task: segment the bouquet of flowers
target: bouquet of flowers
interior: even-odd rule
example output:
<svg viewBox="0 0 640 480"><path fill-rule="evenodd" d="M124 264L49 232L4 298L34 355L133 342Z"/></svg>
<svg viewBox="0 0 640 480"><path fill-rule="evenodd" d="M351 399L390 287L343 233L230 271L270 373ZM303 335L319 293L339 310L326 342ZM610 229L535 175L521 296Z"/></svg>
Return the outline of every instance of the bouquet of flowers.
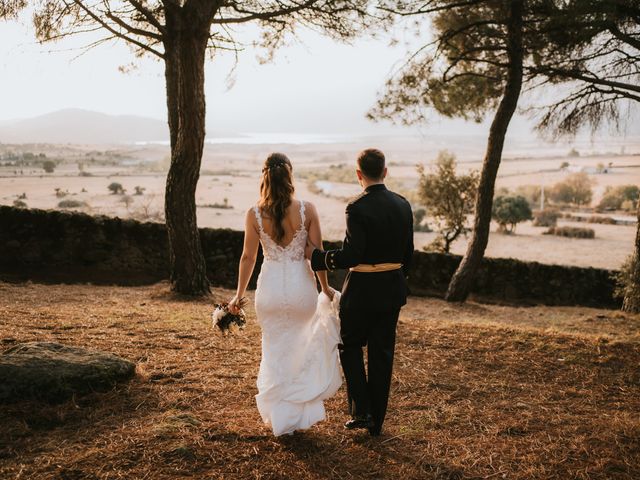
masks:
<svg viewBox="0 0 640 480"><path fill-rule="evenodd" d="M246 323L246 316L243 308L247 303L247 299L243 297L238 303L239 312L236 314L231 313L228 303L215 304L212 314L212 326L218 328L225 335L231 331L233 325L236 325L238 329L242 330Z"/></svg>

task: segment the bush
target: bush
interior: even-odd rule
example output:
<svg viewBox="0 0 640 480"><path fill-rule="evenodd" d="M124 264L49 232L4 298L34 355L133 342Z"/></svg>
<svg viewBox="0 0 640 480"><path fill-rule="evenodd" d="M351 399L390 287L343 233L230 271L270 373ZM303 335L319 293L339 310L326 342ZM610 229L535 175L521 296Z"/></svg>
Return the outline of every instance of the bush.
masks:
<svg viewBox="0 0 640 480"><path fill-rule="evenodd" d="M630 184L613 187L607 187L601 200L597 207L600 210L635 210L637 207L637 203L640 196L640 187Z"/></svg>
<svg viewBox="0 0 640 480"><path fill-rule="evenodd" d="M56 165L55 161L47 160L43 162L42 167L46 173L53 173L55 169Z"/></svg>
<svg viewBox="0 0 640 480"><path fill-rule="evenodd" d="M113 182L107 186L108 190L110 190L112 194L124 194L125 190L121 184L116 182Z"/></svg>
<svg viewBox="0 0 640 480"><path fill-rule="evenodd" d="M553 202L561 204L588 205L592 199L592 192L591 181L586 173L576 173L568 176L564 181L556 183L549 191L549 197Z"/></svg>
<svg viewBox="0 0 640 480"><path fill-rule="evenodd" d="M143 195L146 188L144 187L139 186L135 186L134 188L135 192L134 195Z"/></svg>
<svg viewBox="0 0 640 480"><path fill-rule="evenodd" d="M88 205L84 202L72 199L66 199L68 200L63 200L58 203L58 207L63 209L70 208L79 208L87 206Z"/></svg>
<svg viewBox="0 0 640 480"><path fill-rule="evenodd" d="M212 204L206 204L198 205L198 207L203 208L225 209L233 209L234 207L228 203L228 199L226 198L225 197L223 203L216 202Z"/></svg>
<svg viewBox="0 0 640 480"><path fill-rule="evenodd" d="M602 224L613 225L617 224L616 220L614 218L606 216L600 216L592 215L586 219L587 223Z"/></svg>
<svg viewBox="0 0 640 480"><path fill-rule="evenodd" d="M13 201L13 206L17 208L26 208L28 207L27 203L22 200L18 199L17 199Z"/></svg>
<svg viewBox="0 0 640 480"><path fill-rule="evenodd" d="M591 223L598 224L603 224L614 225L618 223L614 218L606 216L602 216L592 215L588 217L584 216L574 215L570 213L564 213L563 218L571 221Z"/></svg>
<svg viewBox="0 0 640 480"><path fill-rule="evenodd" d="M62 198L68 195L69 194L68 190L63 191L61 188L55 188L55 194L57 198Z"/></svg>
<svg viewBox="0 0 640 480"><path fill-rule="evenodd" d="M616 281L616 288L614 292L615 296L623 299L623 304L622 309L629 312L640 312L640 262L635 254L630 256L622 266L619 272L613 276Z"/></svg>
<svg viewBox="0 0 640 480"><path fill-rule="evenodd" d="M467 226L467 215L473 212L479 177L475 171L465 175L457 175L455 156L447 151L441 151L436 159L433 173L426 173L422 165L418 166L419 182L417 193L421 203L425 206L428 213L435 223L439 235L432 245L433 249L444 252L449 252L451 243L461 235L465 235L470 230Z"/></svg>
<svg viewBox="0 0 640 480"><path fill-rule="evenodd" d="M541 186L536 185L527 184L529 185L522 185L518 186L515 190L515 194L524 197L528 202L530 206L534 207L538 205L540 201L541 195Z"/></svg>
<svg viewBox="0 0 640 480"><path fill-rule="evenodd" d="M534 212L533 217L533 225L541 227L554 227L557 225L557 221L560 216L560 214L557 210L553 209L545 209Z"/></svg>
<svg viewBox="0 0 640 480"><path fill-rule="evenodd" d="M492 209L492 217L499 225L499 231L506 233L513 233L517 224L532 218L532 213L529 204L525 198L521 196L499 196L494 201Z"/></svg>
<svg viewBox="0 0 640 480"><path fill-rule="evenodd" d="M574 227L564 226L562 227L552 227L544 234L547 234L565 237L576 238L591 239L595 238L595 231L590 228Z"/></svg>
<svg viewBox="0 0 640 480"><path fill-rule="evenodd" d="M431 230L428 224L424 222L426 215L426 210L423 208L418 208L413 210L413 219L414 217L413 228L414 232L430 232Z"/></svg>

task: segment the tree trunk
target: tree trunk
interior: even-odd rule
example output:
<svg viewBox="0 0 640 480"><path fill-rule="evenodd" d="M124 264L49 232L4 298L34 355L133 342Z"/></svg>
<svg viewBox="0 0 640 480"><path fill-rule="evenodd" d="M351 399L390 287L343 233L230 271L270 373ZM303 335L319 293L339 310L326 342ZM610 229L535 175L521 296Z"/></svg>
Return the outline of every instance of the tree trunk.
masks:
<svg viewBox="0 0 640 480"><path fill-rule="evenodd" d="M171 162L166 182L165 201L165 213L169 242L171 290L184 294L195 295L206 295L210 293L210 289L202 247L197 225L195 195L200 169L205 136L204 66L208 29L195 27L181 8L167 10L167 34L164 42L168 116L171 146Z"/></svg>
<svg viewBox="0 0 640 480"><path fill-rule="evenodd" d="M466 300L470 291L475 275L483 257L488 241L495 182L501 159L506 133L511 119L516 109L522 86L523 66L523 44L522 40L523 18L523 0L515 0L505 3L509 5L509 14L507 28L507 46L509 62L504 93L497 110L490 128L489 136L476 199L474 225L471 238L466 253L452 278L445 296L445 300L453 302Z"/></svg>
<svg viewBox="0 0 640 480"><path fill-rule="evenodd" d="M640 200L638 201L637 222L637 228L635 242L635 250L632 255L631 264L631 281L634 286L631 290L629 287L623 300L622 310L625 311L636 313L640 312L640 307L638 299L638 294L640 291Z"/></svg>

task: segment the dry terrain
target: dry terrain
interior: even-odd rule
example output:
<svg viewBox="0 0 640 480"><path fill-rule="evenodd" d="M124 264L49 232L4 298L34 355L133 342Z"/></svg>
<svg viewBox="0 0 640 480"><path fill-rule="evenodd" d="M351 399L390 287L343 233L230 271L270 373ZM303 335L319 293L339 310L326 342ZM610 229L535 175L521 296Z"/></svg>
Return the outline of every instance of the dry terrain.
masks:
<svg viewBox="0 0 640 480"><path fill-rule="evenodd" d="M49 157L63 159L54 172L47 174L35 167L0 166L0 204L12 205L21 195L29 208L56 209L61 201L74 200L83 203L76 211L156 221L162 221L165 176L168 165L168 148L161 146L121 146L112 148L85 146L53 146L31 145L14 148L37 152L45 150ZM269 151L280 150L289 154L293 162L297 197L313 202L320 213L325 238L336 240L343 239L345 201L360 191L358 184L334 181L326 182L328 189L322 194L310 187L309 175L330 172L333 165L349 169L362 143L298 145L270 144L227 144L207 145L196 195L199 225L205 227L243 229L245 211L255 204L259 191L259 176L262 163ZM543 236L544 228L536 228L528 222L517 227L517 235L498 234L494 225L486 255L549 263L617 269L632 251L636 227L586 224L577 225L595 229L596 239L574 239ZM640 154L593 153L589 156L573 157L554 155L536 156L535 146L526 146L529 157L508 157L502 162L496 186L513 190L521 185L551 186L573 172L582 169L588 172L593 183L594 205L599 201L606 187L627 184L640 184ZM427 164L435 158L437 150L421 150L415 144L395 143L381 145L388 154L390 182L405 194L411 195L417 184L416 163ZM479 157L469 154L460 158L459 170L480 169ZM415 245L418 250L433 240L435 233L416 234ZM121 183L127 195L111 195L107 187L113 182ZM452 247L454 253L465 253L466 239L459 239ZM596 165L614 165L605 173L595 174ZM134 195L135 186L146 188L143 195ZM559 167L566 160L571 168L562 172ZM446 142L435 148L446 148ZM217 208L225 204L231 208ZM633 152L640 148L634 144Z"/></svg>
<svg viewBox="0 0 640 480"><path fill-rule="evenodd" d="M0 342L5 347L25 341L56 341L113 352L137 362L137 376L128 384L118 386L108 393L92 394L55 406L26 403L0 407L0 478L7 479L292 479L350 478L431 479L494 478L521 479L640 479L640 316L611 311L582 308L519 307L481 304L450 305L440 300L411 298L400 319L390 409L383 436L376 438L341 428L346 417L344 388L327 403L328 420L287 438L274 438L259 419L253 396L260 354L260 330L251 314L246 331L225 339L217 335L210 326L211 300L195 301L170 295L166 283L137 288L0 283ZM215 298L229 298L231 291L215 289Z"/></svg>

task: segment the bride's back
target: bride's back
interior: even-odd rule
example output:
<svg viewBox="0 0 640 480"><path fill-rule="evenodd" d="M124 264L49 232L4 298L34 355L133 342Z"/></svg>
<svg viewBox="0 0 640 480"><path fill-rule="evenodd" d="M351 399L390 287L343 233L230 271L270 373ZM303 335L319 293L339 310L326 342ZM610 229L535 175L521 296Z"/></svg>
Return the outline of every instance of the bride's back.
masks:
<svg viewBox="0 0 640 480"><path fill-rule="evenodd" d="M285 215L281 223L284 234L280 240L276 242L277 234L275 223L277 221L267 213L260 209L263 231L278 245L282 247L288 246L293 240L299 230L306 227L303 225L304 221L301 214L301 210L302 206L300 201L292 199L291 203L286 210Z"/></svg>

